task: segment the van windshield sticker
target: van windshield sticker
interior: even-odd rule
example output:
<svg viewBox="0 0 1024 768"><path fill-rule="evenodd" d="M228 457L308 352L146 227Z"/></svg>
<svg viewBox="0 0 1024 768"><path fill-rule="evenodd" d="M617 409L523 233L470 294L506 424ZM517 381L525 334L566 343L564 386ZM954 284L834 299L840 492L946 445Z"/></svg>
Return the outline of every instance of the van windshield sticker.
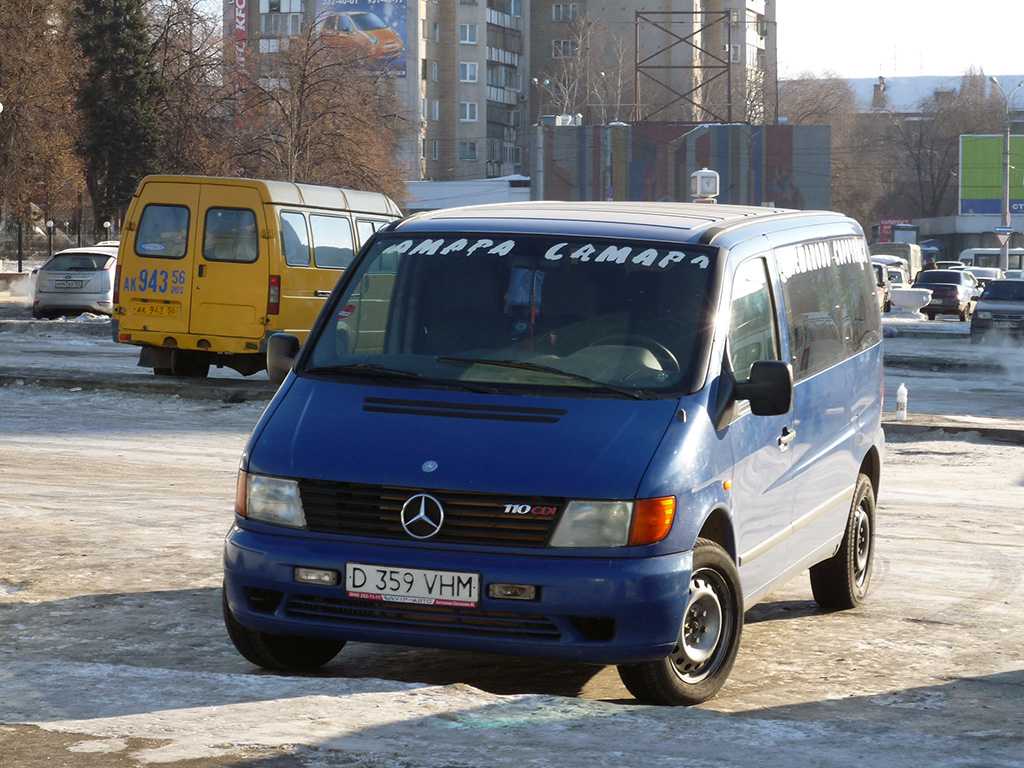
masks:
<svg viewBox="0 0 1024 768"><path fill-rule="evenodd" d="M664 269L670 265L684 262L702 269L710 268L710 259L706 255L666 249L611 245L605 244L560 242L549 247L543 255L547 261L558 261L565 259L582 262L626 264ZM505 256L518 251L516 241L512 239L497 241L485 238L474 239L459 238L452 240L441 238L427 238L420 240L404 240L393 243L382 251L381 255L398 254L421 255L480 254Z"/></svg>

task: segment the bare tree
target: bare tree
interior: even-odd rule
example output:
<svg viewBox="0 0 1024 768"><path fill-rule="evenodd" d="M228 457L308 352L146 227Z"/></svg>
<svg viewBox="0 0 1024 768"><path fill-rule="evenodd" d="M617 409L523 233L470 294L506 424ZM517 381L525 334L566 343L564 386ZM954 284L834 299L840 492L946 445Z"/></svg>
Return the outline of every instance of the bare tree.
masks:
<svg viewBox="0 0 1024 768"><path fill-rule="evenodd" d="M67 211L84 189L83 165L76 153L80 133L75 104L75 94L82 68L80 52L63 19L67 4L48 0L5 0L0 6L0 102L4 103L0 117L0 208L15 221L27 222L32 205L36 205L44 217L53 216L57 210Z"/></svg>
<svg viewBox="0 0 1024 768"><path fill-rule="evenodd" d="M583 15L573 20L568 27L567 39L561 42L555 52L558 56L548 68L538 73L535 82L542 95L541 112L557 114L581 114L587 123L627 120L633 111L633 101L629 96L632 86L631 73L634 62L633 43L625 37L611 34L605 22Z"/></svg>
<svg viewBox="0 0 1024 768"><path fill-rule="evenodd" d="M959 89L937 91L920 102L918 113L910 115L884 112L884 130L883 146L889 154L894 173L893 181L884 202L895 216L910 218L955 215L957 200L957 170L959 162L960 136L965 135L1001 132L1004 112L1001 98L989 88L984 73L972 69L963 75Z"/></svg>
<svg viewBox="0 0 1024 768"><path fill-rule="evenodd" d="M163 86L159 95L157 109L160 122L164 154L161 170L168 173L211 175L230 175L234 173L234 138L231 122L225 119L233 92L224 83L223 37L220 16L202 0L150 0L146 11L154 58Z"/></svg>
<svg viewBox="0 0 1024 768"><path fill-rule="evenodd" d="M877 203L883 179L887 174L887 160L869 123L860 118L860 107L849 83L834 73L827 73L821 78L808 73L796 79L780 82L778 92L779 119L790 125L828 125L831 129L831 156L830 183L832 207L859 220L865 228L878 219Z"/></svg>
<svg viewBox="0 0 1024 768"><path fill-rule="evenodd" d="M239 139L239 159L249 173L268 178L355 188L383 192L402 204L406 186L395 156L396 136L402 110L391 78L367 50L328 47L312 25L299 37L291 38L280 53L265 59L264 71L250 73L247 86L241 94L245 128Z"/></svg>

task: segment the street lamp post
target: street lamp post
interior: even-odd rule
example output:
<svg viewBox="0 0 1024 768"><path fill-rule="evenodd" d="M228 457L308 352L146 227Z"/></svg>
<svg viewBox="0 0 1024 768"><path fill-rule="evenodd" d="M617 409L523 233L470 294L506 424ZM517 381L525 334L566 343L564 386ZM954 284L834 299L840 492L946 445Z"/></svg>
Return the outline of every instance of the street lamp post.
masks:
<svg viewBox="0 0 1024 768"><path fill-rule="evenodd" d="M1010 116L1010 101L1017 90L1024 86L1024 81L1018 83L1008 95L993 75L989 80L998 89L1004 100L1004 124L1003 147L1002 182L1002 214L1004 227L1012 227L1009 194L1010 146L1010 133L1011 129ZM1001 245L999 268L1005 270L1009 268L1009 244L1012 234L1007 234Z"/></svg>
<svg viewBox="0 0 1024 768"><path fill-rule="evenodd" d="M52 249L53 235L53 231L54 223L51 219L46 221L46 226L48 230L48 258L52 257L53 253Z"/></svg>

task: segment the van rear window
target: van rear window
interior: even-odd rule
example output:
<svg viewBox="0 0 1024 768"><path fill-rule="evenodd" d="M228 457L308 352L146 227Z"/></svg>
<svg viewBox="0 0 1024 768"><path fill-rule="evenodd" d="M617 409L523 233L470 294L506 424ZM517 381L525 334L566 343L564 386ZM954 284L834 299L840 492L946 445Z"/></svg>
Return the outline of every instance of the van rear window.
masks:
<svg viewBox="0 0 1024 768"><path fill-rule="evenodd" d="M187 238L189 227L189 209L184 206L150 204L145 207L140 218L135 244L135 253L141 257L180 259L185 255L187 248Z"/></svg>
<svg viewBox="0 0 1024 768"><path fill-rule="evenodd" d="M217 261L247 263L256 261L258 257L258 237L255 214L250 210L242 209L210 208L207 212L205 221L202 254L207 261Z"/></svg>

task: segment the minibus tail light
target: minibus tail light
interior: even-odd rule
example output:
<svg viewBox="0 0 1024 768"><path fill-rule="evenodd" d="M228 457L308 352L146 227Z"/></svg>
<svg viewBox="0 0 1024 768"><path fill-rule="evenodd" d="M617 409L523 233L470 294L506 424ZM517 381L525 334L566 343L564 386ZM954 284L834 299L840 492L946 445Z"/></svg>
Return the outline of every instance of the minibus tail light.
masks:
<svg viewBox="0 0 1024 768"><path fill-rule="evenodd" d="M267 312L268 315L277 315L280 311L281 287L281 277L278 275L271 275L269 279L268 301Z"/></svg>
<svg viewBox="0 0 1024 768"><path fill-rule="evenodd" d="M675 512L675 497L666 497L651 499L638 499L635 504L633 521L629 542L630 546L636 546L656 543L667 536L671 528Z"/></svg>

